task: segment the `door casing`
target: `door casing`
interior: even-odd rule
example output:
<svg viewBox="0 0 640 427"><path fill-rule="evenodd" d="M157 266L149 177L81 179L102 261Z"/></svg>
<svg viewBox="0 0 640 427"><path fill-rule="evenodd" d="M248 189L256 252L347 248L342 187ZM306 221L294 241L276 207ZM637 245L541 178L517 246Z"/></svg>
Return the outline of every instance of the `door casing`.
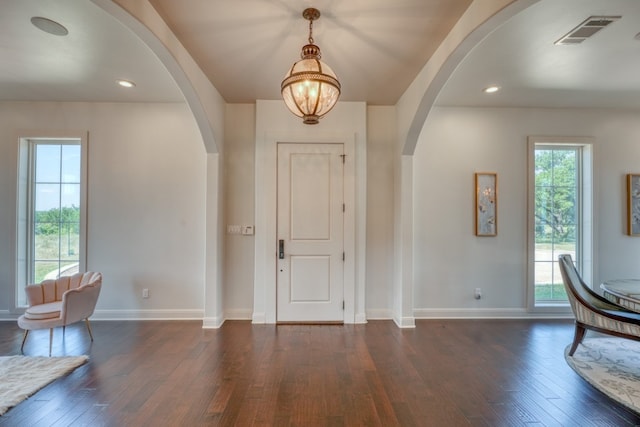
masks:
<svg viewBox="0 0 640 427"><path fill-rule="evenodd" d="M345 247L344 282L344 323L366 323L364 302L365 292L366 200L366 145L364 137L350 132L336 132L293 135L268 132L263 138L258 138L256 146L256 172L255 201L256 205L254 298L252 319L253 323L276 323L276 297L277 247L276 227L277 213L277 146L279 142L298 143L343 143L345 148L344 190L345 194L344 243Z"/></svg>

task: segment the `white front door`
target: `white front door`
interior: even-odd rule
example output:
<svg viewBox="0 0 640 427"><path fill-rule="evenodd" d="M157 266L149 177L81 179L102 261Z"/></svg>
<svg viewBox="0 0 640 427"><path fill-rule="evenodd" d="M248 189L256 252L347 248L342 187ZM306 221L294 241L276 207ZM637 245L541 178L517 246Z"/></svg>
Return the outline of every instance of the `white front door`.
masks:
<svg viewBox="0 0 640 427"><path fill-rule="evenodd" d="M344 230L344 144L278 143L277 211L277 265L277 322L342 322L344 318L343 310Z"/></svg>

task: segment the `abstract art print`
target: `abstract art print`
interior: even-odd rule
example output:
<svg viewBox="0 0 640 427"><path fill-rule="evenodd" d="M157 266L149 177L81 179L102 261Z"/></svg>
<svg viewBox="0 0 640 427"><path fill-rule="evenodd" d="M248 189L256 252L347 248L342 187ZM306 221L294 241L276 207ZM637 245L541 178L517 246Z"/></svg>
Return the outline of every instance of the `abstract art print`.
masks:
<svg viewBox="0 0 640 427"><path fill-rule="evenodd" d="M476 236L497 236L497 173L475 173L475 179L476 194L475 197L476 202L475 211L475 232Z"/></svg>
<svg viewBox="0 0 640 427"><path fill-rule="evenodd" d="M640 236L640 174L627 174L627 181L627 231L629 236Z"/></svg>

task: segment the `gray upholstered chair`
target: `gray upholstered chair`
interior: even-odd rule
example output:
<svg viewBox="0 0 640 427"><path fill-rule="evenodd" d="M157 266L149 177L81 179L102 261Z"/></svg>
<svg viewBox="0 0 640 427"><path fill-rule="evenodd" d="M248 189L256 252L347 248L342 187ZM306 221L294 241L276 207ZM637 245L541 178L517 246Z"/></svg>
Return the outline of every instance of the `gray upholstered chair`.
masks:
<svg viewBox="0 0 640 427"><path fill-rule="evenodd" d="M102 273L92 272L87 272L59 278L55 280L45 280L39 284L30 285L26 287L27 300L29 305L24 314L19 317L18 324L24 331L24 335L21 348L22 351L30 330L41 329L49 329L49 356L51 355L53 332L53 328L67 325L84 320L86 324L92 342L93 337L89 321L89 317L93 314L101 288L102 280Z"/></svg>
<svg viewBox="0 0 640 427"><path fill-rule="evenodd" d="M640 314L628 310L623 307L613 304L586 285L577 271L570 255L565 254L558 256L560 269L564 284L575 319L575 328L574 339L568 354L572 356L584 337L587 329L610 335L622 337L640 341Z"/></svg>

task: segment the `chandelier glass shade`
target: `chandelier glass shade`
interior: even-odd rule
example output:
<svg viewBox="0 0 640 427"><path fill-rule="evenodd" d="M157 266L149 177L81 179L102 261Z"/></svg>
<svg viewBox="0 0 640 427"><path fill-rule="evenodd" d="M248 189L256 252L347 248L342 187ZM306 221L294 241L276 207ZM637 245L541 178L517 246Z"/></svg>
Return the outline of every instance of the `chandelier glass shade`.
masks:
<svg viewBox="0 0 640 427"><path fill-rule="evenodd" d="M302 47L301 60L293 64L281 84L281 92L287 108L294 114L302 118L304 124L317 124L320 118L330 111L336 104L340 95L341 85L332 69L320 60L321 56L320 48L313 43L312 32L312 22L320 17L320 12L316 9L310 8L303 11L303 17L309 21L309 44Z"/></svg>

